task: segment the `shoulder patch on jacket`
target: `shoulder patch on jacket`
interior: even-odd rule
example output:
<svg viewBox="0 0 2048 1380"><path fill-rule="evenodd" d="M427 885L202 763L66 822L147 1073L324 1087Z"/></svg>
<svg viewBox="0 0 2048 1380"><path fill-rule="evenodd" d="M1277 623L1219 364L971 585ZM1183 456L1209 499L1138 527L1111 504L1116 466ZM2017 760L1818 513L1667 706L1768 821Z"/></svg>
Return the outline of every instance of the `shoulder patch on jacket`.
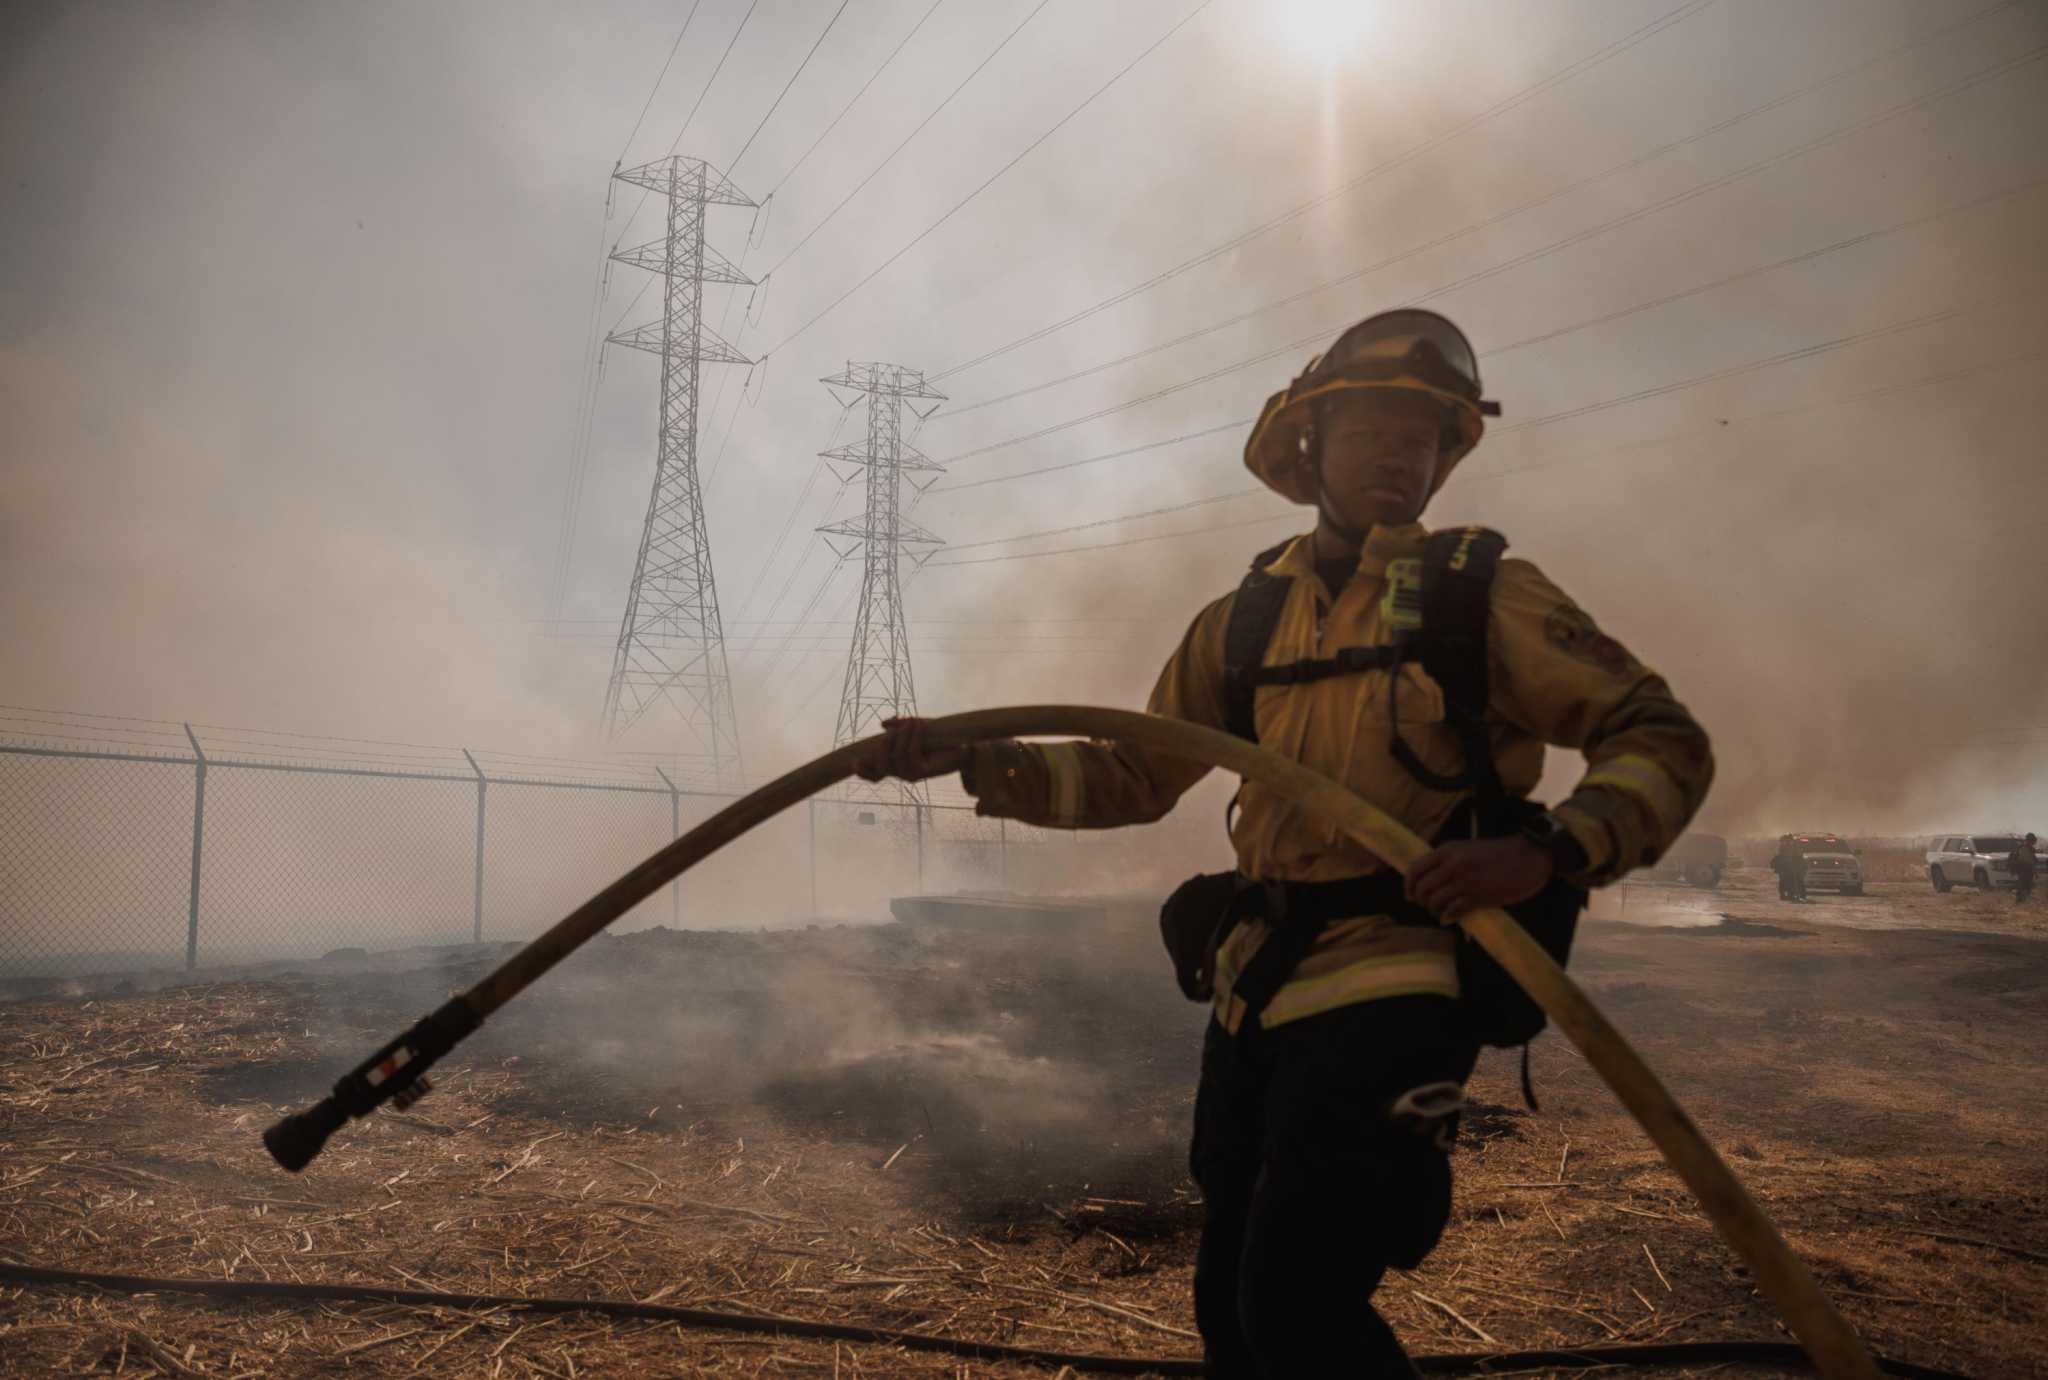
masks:
<svg viewBox="0 0 2048 1380"><path fill-rule="evenodd" d="M1546 639L1562 652L1616 677L1626 676L1638 669L1636 661L1619 642L1599 630L1590 617L1575 605L1559 604L1545 616L1544 629Z"/></svg>

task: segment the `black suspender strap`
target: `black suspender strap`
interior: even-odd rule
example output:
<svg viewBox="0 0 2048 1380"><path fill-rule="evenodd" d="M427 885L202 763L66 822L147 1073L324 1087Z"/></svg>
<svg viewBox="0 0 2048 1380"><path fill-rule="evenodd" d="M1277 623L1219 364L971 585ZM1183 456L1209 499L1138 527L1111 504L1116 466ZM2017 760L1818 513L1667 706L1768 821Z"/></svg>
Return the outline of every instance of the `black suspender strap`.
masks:
<svg viewBox="0 0 2048 1380"><path fill-rule="evenodd" d="M1432 534L1425 543L1420 585L1421 627L1418 634L1404 643L1340 649L1333 657L1306 659L1273 667L1262 664L1293 581L1288 577L1268 574L1265 568L1287 548L1284 542L1255 557L1235 596L1226 625L1224 655L1226 728L1235 735L1256 743L1255 697L1259 687L1310 683L1328 677L1377 670L1396 671L1390 686L1390 752L1413 777L1432 789L1449 792L1473 791L1489 808L1503 797L1484 720L1489 694L1487 639L1491 586L1507 540L1489 528L1467 527ZM1398 670L1403 659L1412 657L1443 690L1447 722L1460 741L1466 769L1454 777L1432 771L1401 738L1398 727Z"/></svg>
<svg viewBox="0 0 2048 1380"><path fill-rule="evenodd" d="M1490 813L1504 795L1493 760L1491 740L1484 719L1490 691L1487 640L1491 586L1507 540L1489 528L1469 527L1433 533L1425 544L1421 577L1422 631L1413 644L1417 661L1443 692L1447 723L1458 737L1465 766L1460 776L1446 776L1428 769L1401 737L1398 719L1398 675L1390 691L1390 752L1420 783L1439 791L1473 791L1483 811Z"/></svg>
<svg viewBox="0 0 2048 1380"><path fill-rule="evenodd" d="M1257 743L1254 704L1258 683L1252 675L1265 669L1261 664L1293 582L1291 577L1267 574L1265 568L1287 548L1285 542L1256 555L1234 598L1226 624L1224 655L1226 729L1236 736Z"/></svg>
<svg viewBox="0 0 2048 1380"><path fill-rule="evenodd" d="M1303 684L1334 676L1395 668L1403 658L1403 649L1391 644L1384 645L1344 647L1331 658L1309 658L1281 665L1249 667L1239 673L1243 681L1254 690L1259 686Z"/></svg>

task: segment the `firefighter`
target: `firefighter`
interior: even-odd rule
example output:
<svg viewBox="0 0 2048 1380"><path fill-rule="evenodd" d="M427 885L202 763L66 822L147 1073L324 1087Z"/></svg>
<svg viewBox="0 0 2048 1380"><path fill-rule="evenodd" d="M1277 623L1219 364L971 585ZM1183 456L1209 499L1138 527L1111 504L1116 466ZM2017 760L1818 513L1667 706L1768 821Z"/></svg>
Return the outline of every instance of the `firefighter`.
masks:
<svg viewBox="0 0 2048 1380"><path fill-rule="evenodd" d="M1806 850L1794 839L1778 844L1778 856L1772 859L1772 870L1778 873L1778 900L1783 901L1804 901L1806 897Z"/></svg>
<svg viewBox="0 0 2048 1380"><path fill-rule="evenodd" d="M1801 847L1795 842L1782 842L1770 865L1778 875L1779 898L1796 902L1807 901L1806 880L1808 861Z"/></svg>
<svg viewBox="0 0 2048 1380"><path fill-rule="evenodd" d="M2035 833L2028 832L2020 845L2010 856L2009 865L2015 876L2015 904L2022 904L2030 898L2037 873L2038 863Z"/></svg>
<svg viewBox="0 0 2048 1380"><path fill-rule="evenodd" d="M1340 781L1437 845L1405 880L1337 829L1246 781L1229 826L1239 875L1274 911L1221 926L1189 1162L1205 1199L1194 1298L1209 1373L1216 1376L1413 1375L1396 1335L1366 1302L1388 1268L1413 1268L1434 1248L1450 1215L1449 1155L1463 1085L1478 1057L1472 1012L1461 1004L1456 917L1471 909L1525 903L1549 889L1605 884L1658 858L1692 818L1713 776L1708 737L1668 687L1526 560L1492 560L1501 539L1475 528L1432 538L1418 522L1427 503L1481 436L1488 415L1470 343L1441 315L1405 308L1360 322L1266 405L1245 448L1247 468L1282 496L1316 510L1315 528L1261 555L1239 588L1201 609L1157 680L1148 711L1237 732ZM967 749L927 747L920 720L900 719L858 770L868 780L959 772L980 813L1058 828L1106 828L1157 821L1209 768L1118 742L982 743ZM1425 668L1401 653L1441 576L1445 590L1489 566L1463 653ZM1584 752L1588 769L1570 796L1547 812L1525 802L1542 772L1545 743ZM1488 796L1519 808L1483 818L1475 804Z"/></svg>

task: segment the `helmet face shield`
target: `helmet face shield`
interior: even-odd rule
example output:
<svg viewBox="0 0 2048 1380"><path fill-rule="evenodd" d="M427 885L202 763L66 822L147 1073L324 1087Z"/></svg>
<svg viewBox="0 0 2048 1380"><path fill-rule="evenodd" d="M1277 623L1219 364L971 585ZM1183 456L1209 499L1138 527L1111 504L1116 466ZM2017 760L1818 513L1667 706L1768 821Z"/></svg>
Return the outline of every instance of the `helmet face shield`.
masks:
<svg viewBox="0 0 2048 1380"><path fill-rule="evenodd" d="M1449 320L1434 312L1409 308L1382 313L1348 329L1311 368L1310 377L1330 377L1355 370L1364 372L1410 363L1431 367L1430 372L1446 372L1467 388L1476 401L1480 392L1478 365L1468 339Z"/></svg>
<svg viewBox="0 0 2048 1380"><path fill-rule="evenodd" d="M1499 404L1483 398L1475 353L1464 334L1444 316L1420 308L1402 308L1376 315L1347 329L1325 353L1314 358L1288 388L1270 397L1245 447L1245 465L1270 488L1297 503L1316 503L1315 449L1316 411L1357 390L1400 389L1432 396L1447 409L1446 437L1437 472L1437 486L1483 435L1484 417L1500 415Z"/></svg>

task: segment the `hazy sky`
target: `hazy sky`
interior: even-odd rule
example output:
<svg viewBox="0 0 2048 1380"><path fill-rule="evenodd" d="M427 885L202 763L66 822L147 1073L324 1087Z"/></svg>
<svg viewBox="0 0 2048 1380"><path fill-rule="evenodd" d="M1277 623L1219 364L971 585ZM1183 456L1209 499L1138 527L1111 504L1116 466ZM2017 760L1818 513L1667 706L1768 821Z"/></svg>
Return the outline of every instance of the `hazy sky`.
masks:
<svg viewBox="0 0 2048 1380"><path fill-rule="evenodd" d="M652 471L656 361L614 349L597 393L565 604L547 627L602 245L654 238L659 206L622 185L606 219L607 172L677 149L726 169L767 211L712 210L712 242L769 284L707 295L707 316L757 367L706 366L703 452L713 548L755 778L829 745L855 586L809 529L850 512L859 492L809 482L841 412L818 378L862 358L943 372L1176 268L1355 181L1348 191L1114 306L941 382L956 406L1010 394L1242 316L1193 340L923 427L917 444L940 461L1052 427L1046 435L963 458L914 516L955 545L909 584L921 705L934 712L1009 701L1138 701L1190 615L1289 527L1240 467L1241 425L1310 351L1226 368L1387 306L1423 299L1467 328L1506 415L1437 501L1431 520L1492 523L1672 682L1714 732L1722 768L1708 824L1894 831L2048 823L2048 561L2043 561L2048 169L2048 4L1862 0L1376 5L1344 34L1345 5L1216 0L887 268L813 322L1183 19L1197 0L847 0L578 5L407 3L321 5L13 3L0 24L0 703L365 736L579 751L596 718ZM638 270L614 268L599 322L651 319ZM799 251L789 253L1014 30L1016 36ZM1221 426L1214 434L1056 472L944 491ZM976 544L1213 499L1190 509L1003 545ZM815 152L812 143L919 21L924 24ZM821 33L824 41L735 168L732 162ZM631 144L626 141L687 15L690 24Z"/></svg>

